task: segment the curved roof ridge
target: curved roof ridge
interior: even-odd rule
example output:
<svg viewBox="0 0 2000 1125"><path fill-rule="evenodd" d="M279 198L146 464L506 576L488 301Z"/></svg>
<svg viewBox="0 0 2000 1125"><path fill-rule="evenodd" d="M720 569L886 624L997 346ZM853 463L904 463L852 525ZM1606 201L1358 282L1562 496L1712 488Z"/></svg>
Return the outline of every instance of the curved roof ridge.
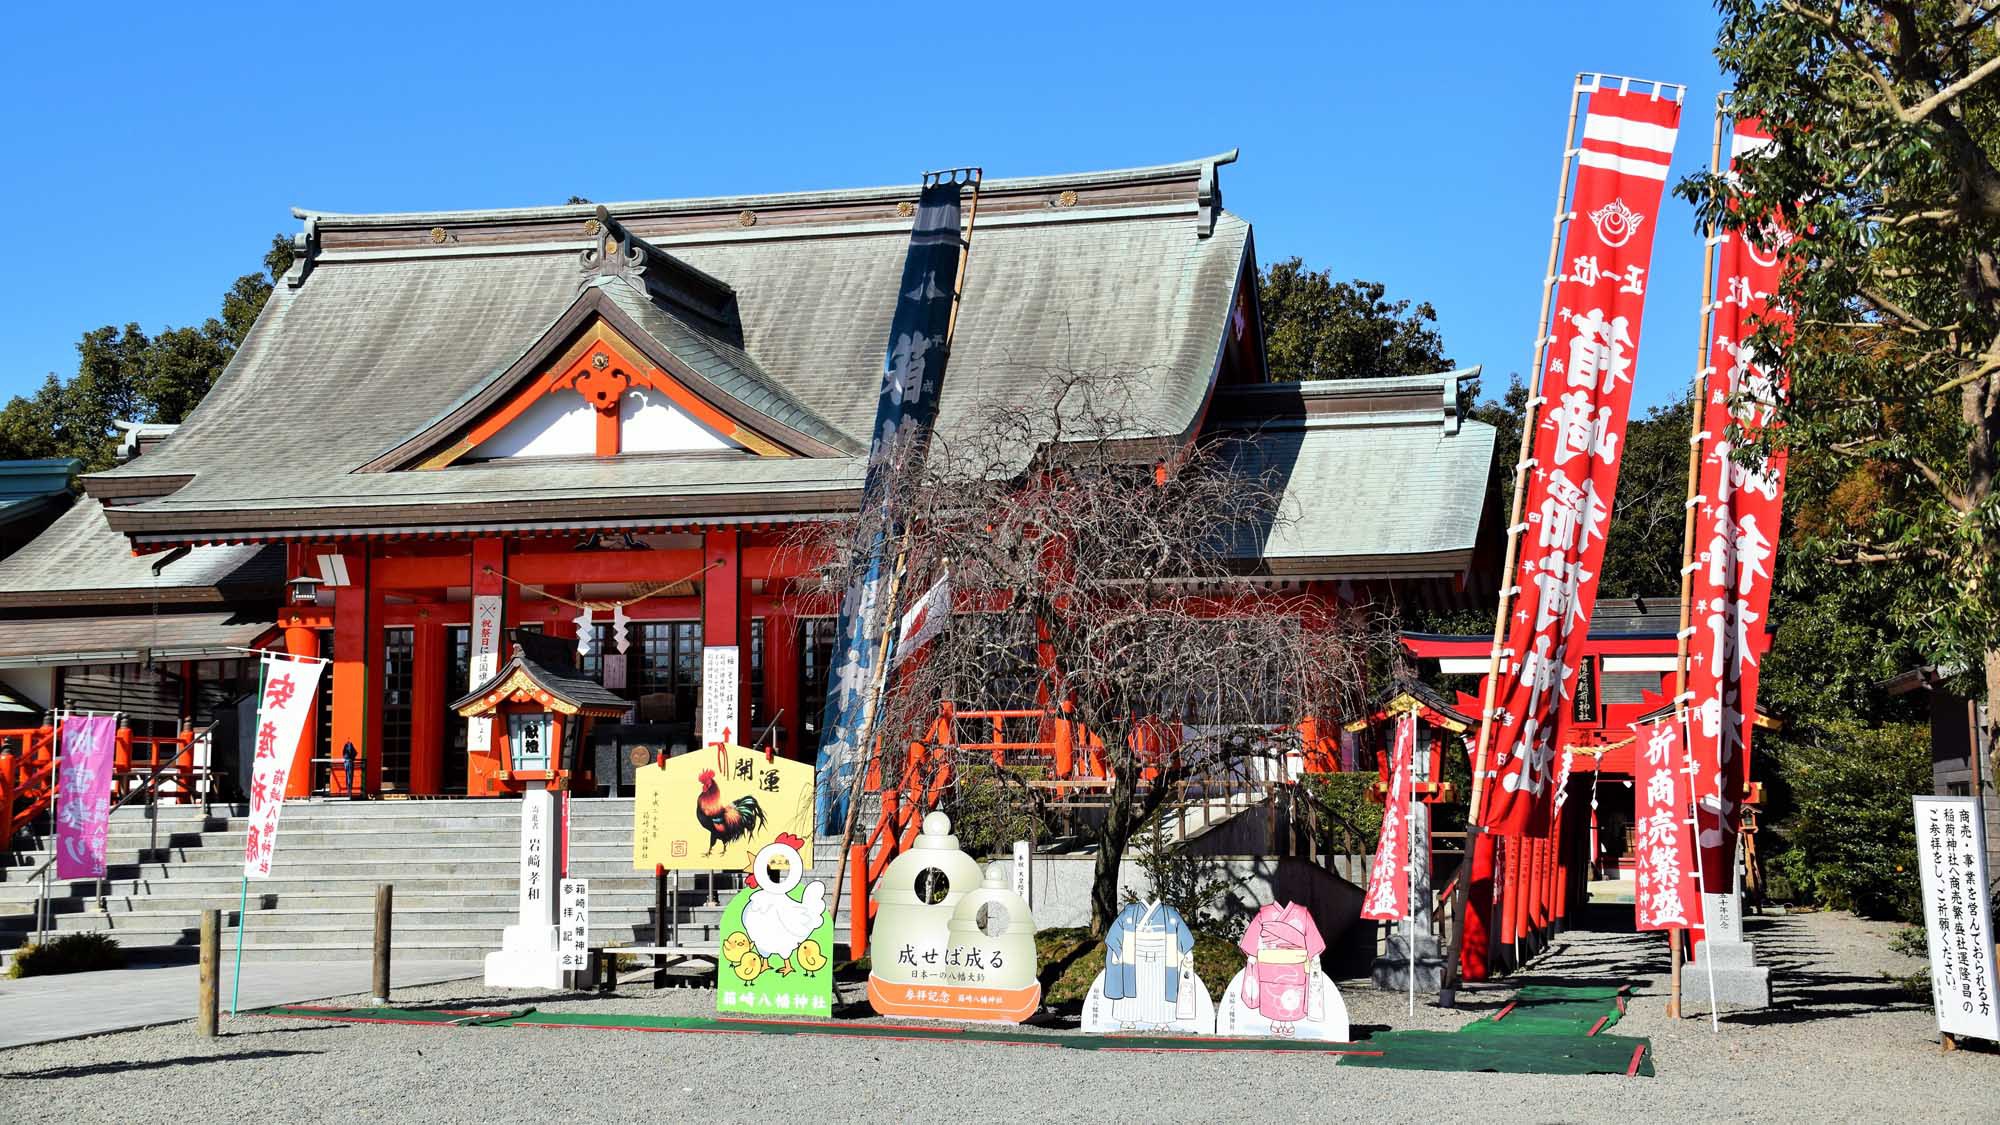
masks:
<svg viewBox="0 0 2000 1125"><path fill-rule="evenodd" d="M593 217L601 205L623 218L652 213L764 206L892 201L915 196L921 184L898 184L856 188L673 198L528 207L399 212L347 213L293 206L292 216L332 227L464 222L469 220L504 221ZM1235 148L1216 154L1172 163L1117 169L984 180L982 192L1029 191L1051 187L1072 187L1181 177L1235 161L1241 150Z"/></svg>

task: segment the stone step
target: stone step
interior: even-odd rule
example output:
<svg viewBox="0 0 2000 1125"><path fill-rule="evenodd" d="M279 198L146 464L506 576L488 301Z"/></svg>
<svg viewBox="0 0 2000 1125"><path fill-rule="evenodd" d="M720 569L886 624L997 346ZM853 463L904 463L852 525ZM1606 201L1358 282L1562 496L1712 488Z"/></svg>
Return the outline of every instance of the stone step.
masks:
<svg viewBox="0 0 2000 1125"><path fill-rule="evenodd" d="M502 842L471 842L449 835L439 842L410 838L364 837L365 843L353 847L300 845L281 835L278 850L282 867L315 869L334 864L368 862L405 864L418 851L427 863L494 862L518 863L518 838ZM166 864L179 868L241 867L244 845L242 839L217 841L210 837L211 844L106 852L110 877L133 877L141 873L138 869ZM631 844L629 839L572 838L570 849L572 863L630 862Z"/></svg>
<svg viewBox="0 0 2000 1125"><path fill-rule="evenodd" d="M106 894L106 906L112 911L143 909L152 904L200 910L209 906L233 908L241 898L241 884L181 880L147 894ZM398 906L511 905L518 901L518 885L511 880L468 885L455 881L443 889L427 888L410 879L393 883ZM347 904L372 904L377 882L355 881L342 884L304 884L283 891L270 889L272 881L259 881L247 899L257 910L313 904L334 908ZM592 899L599 901L651 905L656 890L651 877L631 878L589 878ZM94 883L78 894L53 896L50 901L55 913L96 910ZM683 905L704 903L709 888L683 881L676 892L669 883L669 897ZM33 911L37 899L13 903L14 914L0 908L0 920ZM717 885L716 901L725 902L736 891L728 885Z"/></svg>

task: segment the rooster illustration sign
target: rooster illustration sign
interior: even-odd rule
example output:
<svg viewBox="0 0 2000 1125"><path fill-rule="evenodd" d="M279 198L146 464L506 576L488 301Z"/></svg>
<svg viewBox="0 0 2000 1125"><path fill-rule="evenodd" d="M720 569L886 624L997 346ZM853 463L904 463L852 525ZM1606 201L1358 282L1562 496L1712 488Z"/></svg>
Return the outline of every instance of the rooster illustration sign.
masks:
<svg viewBox="0 0 2000 1125"><path fill-rule="evenodd" d="M657 865L669 869L747 870L761 850L787 834L795 840L803 862L809 865L814 771L812 765L767 755L764 751L726 744L710 744L657 765L644 766L635 774L634 869L650 870Z"/></svg>
<svg viewBox="0 0 2000 1125"><path fill-rule="evenodd" d="M757 852L744 886L724 910L718 932L722 935L716 994L718 1012L831 1017L833 991L830 958L833 946L833 914L824 882L806 880L808 865L803 854L804 838L790 833L784 833Z"/></svg>

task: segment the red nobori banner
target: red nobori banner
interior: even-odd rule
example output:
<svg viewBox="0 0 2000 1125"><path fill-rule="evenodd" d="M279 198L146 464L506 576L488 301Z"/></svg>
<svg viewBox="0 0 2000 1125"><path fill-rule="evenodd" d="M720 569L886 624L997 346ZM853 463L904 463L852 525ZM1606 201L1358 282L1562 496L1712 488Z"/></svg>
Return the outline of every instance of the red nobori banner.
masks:
<svg viewBox="0 0 2000 1125"><path fill-rule="evenodd" d="M1756 245L1740 231L1726 232L1719 241L1719 272L1699 434L1701 457L1694 501L1697 507L1690 593L1689 687L1694 722L1690 731L1700 793L1699 817L1705 891L1723 893L1732 889L1736 838L1748 776L1750 731L1754 716L1759 660L1769 644L1767 625L1781 516L1785 455L1780 449L1760 463L1742 464L1736 452L1770 424L1788 385L1784 374L1764 367L1748 341L1760 323L1783 322L1770 301L1779 287L1788 232L1776 228L1760 234ZM1732 163L1773 143L1754 120L1736 121L1731 137Z"/></svg>
<svg viewBox="0 0 2000 1125"><path fill-rule="evenodd" d="M1568 699L1594 603L1627 423L1654 232L1682 106L1669 97L1604 89L1591 94L1577 159L1578 166L1549 343L1530 405L1534 427L1531 470L1527 475L1515 593L1491 715L1483 823L1499 834L1546 836L1553 806L1552 776L1562 699Z"/></svg>
<svg viewBox="0 0 2000 1125"><path fill-rule="evenodd" d="M1373 870L1369 875L1368 888L1360 913L1362 917L1387 921L1401 920L1409 914L1410 817L1417 718L1415 710L1403 712L1397 720L1389 783Z"/></svg>
<svg viewBox="0 0 2000 1125"><path fill-rule="evenodd" d="M1640 930L1689 929L1700 923L1696 873L1690 841L1691 801L1685 718L1676 713L1654 723L1635 727L1634 779L1635 901L1636 928Z"/></svg>

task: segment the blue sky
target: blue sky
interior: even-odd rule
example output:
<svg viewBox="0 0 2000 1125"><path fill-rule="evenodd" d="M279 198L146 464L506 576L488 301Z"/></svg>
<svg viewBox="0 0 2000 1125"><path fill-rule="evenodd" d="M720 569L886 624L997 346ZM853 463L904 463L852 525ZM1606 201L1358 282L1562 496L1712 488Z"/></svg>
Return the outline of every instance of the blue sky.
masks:
<svg viewBox="0 0 2000 1125"><path fill-rule="evenodd" d="M47 372L73 373L77 336L95 325L136 321L149 331L213 316L228 282L254 267L273 233L297 229L289 207L364 211L550 204L577 193L599 201L912 182L924 168L980 163L994 177L1156 164L1241 147L1240 163L1222 170L1226 206L1252 221L1263 262L1290 256L1435 304L1452 355L1487 367L1489 391L1529 362L1571 74L1591 69L1689 85L1674 179L1706 163L1711 103L1722 82L1710 52L1717 20L1706 3L1176 4L1028 5L1002 9L900 5L599 5L569 10L491 3L449 12L417 4L207 6L23 5L8 13L0 63L0 396L31 390ZM1648 405L1678 394L1695 365L1701 247L1686 203L1664 206L1635 396Z"/></svg>

